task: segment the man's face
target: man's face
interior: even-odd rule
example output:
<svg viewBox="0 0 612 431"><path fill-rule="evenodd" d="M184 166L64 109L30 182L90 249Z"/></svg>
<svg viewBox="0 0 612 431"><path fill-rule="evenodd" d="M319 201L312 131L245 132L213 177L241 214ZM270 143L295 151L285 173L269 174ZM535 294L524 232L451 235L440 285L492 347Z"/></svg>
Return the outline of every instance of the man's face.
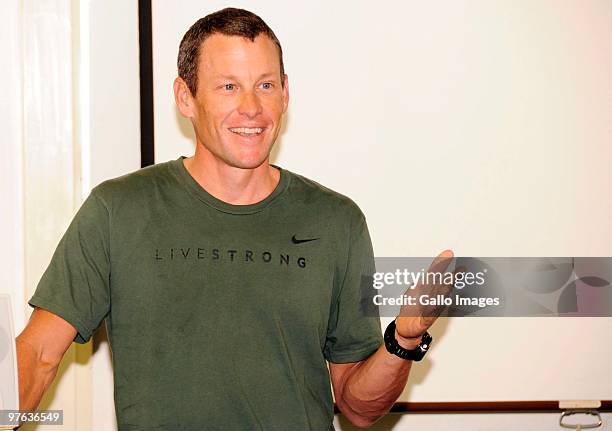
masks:
<svg viewBox="0 0 612 431"><path fill-rule="evenodd" d="M280 130L282 114L286 111L288 102L288 90L286 81L284 88L281 80L287 77L280 77L280 63L278 50L274 42L264 35L257 36L253 42L246 38L216 34L205 39L201 50L198 68L198 89L194 99L195 107L192 120L198 139L211 154L226 165L246 169L256 168L266 161Z"/></svg>

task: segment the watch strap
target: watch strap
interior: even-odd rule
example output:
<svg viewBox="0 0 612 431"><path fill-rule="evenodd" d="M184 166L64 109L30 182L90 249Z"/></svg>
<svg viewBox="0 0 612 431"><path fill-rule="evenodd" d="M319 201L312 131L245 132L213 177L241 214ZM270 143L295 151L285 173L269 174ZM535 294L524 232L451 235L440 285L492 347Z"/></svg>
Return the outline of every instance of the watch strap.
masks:
<svg viewBox="0 0 612 431"><path fill-rule="evenodd" d="M387 327L384 334L384 338L385 346L388 352L406 360L420 361L422 359L429 349L433 339L430 334L426 331L422 336L420 344L414 350L409 350L402 347L398 342L395 336L396 324L394 319Z"/></svg>

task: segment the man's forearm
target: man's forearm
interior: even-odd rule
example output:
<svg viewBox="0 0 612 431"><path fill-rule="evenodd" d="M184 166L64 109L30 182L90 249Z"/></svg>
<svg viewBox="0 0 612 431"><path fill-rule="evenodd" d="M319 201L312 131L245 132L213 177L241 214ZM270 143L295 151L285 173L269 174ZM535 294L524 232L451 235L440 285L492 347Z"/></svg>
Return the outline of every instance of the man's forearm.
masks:
<svg viewBox="0 0 612 431"><path fill-rule="evenodd" d="M47 361L39 355L38 351L27 342L17 336L16 342L18 369L20 410L33 411L37 408L46 390L53 380L57 372L58 365Z"/></svg>
<svg viewBox="0 0 612 431"><path fill-rule="evenodd" d="M402 359L388 352L383 345L377 351L366 360L350 371L350 373L345 382L341 403L343 408L364 419L365 422L372 423L388 412L405 387L413 361ZM407 349L413 349L417 346L419 341L404 341L400 344Z"/></svg>

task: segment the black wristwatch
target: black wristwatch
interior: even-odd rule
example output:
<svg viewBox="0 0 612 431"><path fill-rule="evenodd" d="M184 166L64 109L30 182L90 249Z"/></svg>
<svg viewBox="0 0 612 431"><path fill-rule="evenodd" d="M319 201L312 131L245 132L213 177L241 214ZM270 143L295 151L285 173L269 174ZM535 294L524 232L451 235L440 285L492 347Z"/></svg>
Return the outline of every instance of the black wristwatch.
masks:
<svg viewBox="0 0 612 431"><path fill-rule="evenodd" d="M406 360L420 361L428 351L433 339L429 333L425 332L422 336L420 344L414 350L408 350L400 346L395 337L396 323L395 325L395 318L387 327L384 334L384 338L385 346L388 352Z"/></svg>

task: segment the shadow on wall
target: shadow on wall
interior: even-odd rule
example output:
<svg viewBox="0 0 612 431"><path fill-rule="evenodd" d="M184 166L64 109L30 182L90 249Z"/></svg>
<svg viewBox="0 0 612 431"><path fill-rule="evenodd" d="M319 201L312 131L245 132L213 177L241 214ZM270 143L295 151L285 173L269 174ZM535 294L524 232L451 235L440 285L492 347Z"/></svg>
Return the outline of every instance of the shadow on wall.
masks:
<svg viewBox="0 0 612 431"><path fill-rule="evenodd" d="M108 354L109 361L112 359L111 354L109 341L108 340L106 324L106 320L105 318L100 326L95 332L92 338L92 344L93 348L92 355L96 353L100 349L104 349L107 356Z"/></svg>

